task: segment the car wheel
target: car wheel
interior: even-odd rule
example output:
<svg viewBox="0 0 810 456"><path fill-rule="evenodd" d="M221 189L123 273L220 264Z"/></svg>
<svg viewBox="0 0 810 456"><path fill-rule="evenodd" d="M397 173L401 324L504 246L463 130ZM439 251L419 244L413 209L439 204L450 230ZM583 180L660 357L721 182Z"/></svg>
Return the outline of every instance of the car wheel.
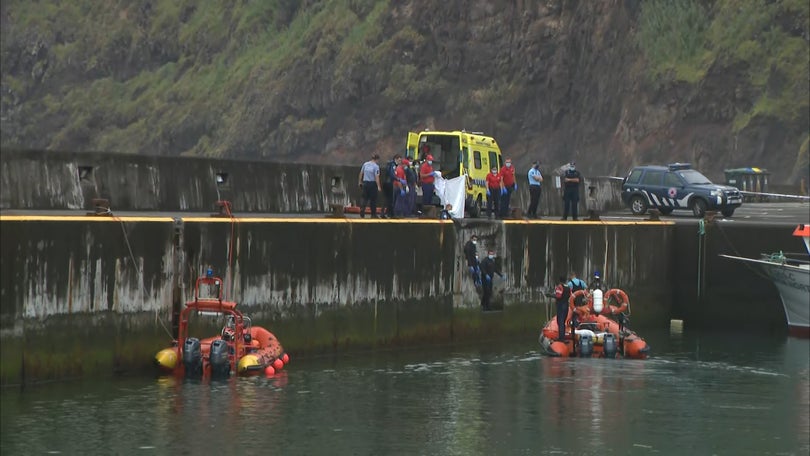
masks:
<svg viewBox="0 0 810 456"><path fill-rule="evenodd" d="M725 217L732 217L734 213L735 209L736 208L725 208L721 210L722 215Z"/></svg>
<svg viewBox="0 0 810 456"><path fill-rule="evenodd" d="M662 207L658 209L663 215L668 215L672 213L673 212L673 208L669 207Z"/></svg>
<svg viewBox="0 0 810 456"><path fill-rule="evenodd" d="M707 204L705 200L701 198L695 198L692 202L691 206L692 210L694 216L699 217L704 217L707 208Z"/></svg>
<svg viewBox="0 0 810 456"><path fill-rule="evenodd" d="M645 214L648 208L647 203L643 197L639 195L635 195L630 200L630 209L634 215L641 215Z"/></svg>

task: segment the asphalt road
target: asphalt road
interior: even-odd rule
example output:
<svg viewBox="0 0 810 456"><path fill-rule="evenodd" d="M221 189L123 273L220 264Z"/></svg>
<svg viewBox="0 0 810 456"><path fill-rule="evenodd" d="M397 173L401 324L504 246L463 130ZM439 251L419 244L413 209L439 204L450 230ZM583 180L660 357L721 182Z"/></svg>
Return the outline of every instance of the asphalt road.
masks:
<svg viewBox="0 0 810 456"><path fill-rule="evenodd" d="M716 220L729 223L751 223L784 224L796 225L801 223L810 224L810 202L774 202L772 203L745 203L735 211L734 216L729 218L724 217L718 211ZM690 211L676 211L667 216L660 216L660 220L670 220L679 223L697 223L699 219L693 216ZM613 211L605 214L602 218L608 220L636 220L645 219L649 216L633 216L628 208L626 211Z"/></svg>

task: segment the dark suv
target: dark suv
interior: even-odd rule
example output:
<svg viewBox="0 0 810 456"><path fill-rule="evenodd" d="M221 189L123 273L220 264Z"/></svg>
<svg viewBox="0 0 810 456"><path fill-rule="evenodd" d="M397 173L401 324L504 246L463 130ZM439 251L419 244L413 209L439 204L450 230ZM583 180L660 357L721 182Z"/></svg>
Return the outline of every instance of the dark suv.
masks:
<svg viewBox="0 0 810 456"><path fill-rule="evenodd" d="M742 196L739 190L734 187L713 184L703 175L688 164L675 163L667 166L640 166L633 168L623 182L622 191L622 199L635 215L642 215L650 208L656 208L663 214L669 214L676 209L690 209L696 217L703 217L707 210L718 210L726 217L731 217L736 209L742 205Z"/></svg>

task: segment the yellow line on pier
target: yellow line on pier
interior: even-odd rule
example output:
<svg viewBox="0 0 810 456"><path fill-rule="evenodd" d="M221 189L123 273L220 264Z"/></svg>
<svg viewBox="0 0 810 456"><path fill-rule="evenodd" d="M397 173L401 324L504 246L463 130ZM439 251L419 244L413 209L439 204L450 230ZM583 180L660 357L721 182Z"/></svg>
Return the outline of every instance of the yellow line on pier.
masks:
<svg viewBox="0 0 810 456"><path fill-rule="evenodd" d="M348 223L371 224L452 224L453 220L423 219L371 219L349 218L311 217L197 217L179 217L183 222L198 223L229 223L233 222L244 223ZM35 215L0 215L0 222L32 222L36 221L59 222L152 222L173 223L175 219L171 217L143 216L95 216L91 215L81 216ZM675 221L621 220L604 220L594 221L584 220L576 221L548 220L543 219L539 220L503 220L504 224L562 225L673 225Z"/></svg>
<svg viewBox="0 0 810 456"><path fill-rule="evenodd" d="M121 221L132 222L172 222L175 220L171 217L137 216L60 216L37 215L0 215L0 222L9 222L54 221L77 222L113 222L120 223Z"/></svg>

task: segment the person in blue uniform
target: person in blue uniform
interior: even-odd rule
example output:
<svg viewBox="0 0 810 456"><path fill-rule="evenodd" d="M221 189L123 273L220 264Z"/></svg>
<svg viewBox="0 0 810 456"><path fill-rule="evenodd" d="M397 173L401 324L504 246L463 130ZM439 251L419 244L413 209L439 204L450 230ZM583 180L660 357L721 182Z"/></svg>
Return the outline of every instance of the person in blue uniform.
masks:
<svg viewBox="0 0 810 456"><path fill-rule="evenodd" d="M578 220L578 204L579 200L580 186L582 179L580 172L576 170L575 163L571 162L568 167L563 176L563 189L564 211L562 220L567 220L570 212L573 221Z"/></svg>
<svg viewBox="0 0 810 456"><path fill-rule="evenodd" d="M496 255L494 250L489 250L487 257L481 262L480 266L482 277L482 291L481 302L482 310L487 311L491 310L490 303L493 291L493 279L495 274L497 274L502 278L504 277L499 268L496 261L495 262Z"/></svg>

